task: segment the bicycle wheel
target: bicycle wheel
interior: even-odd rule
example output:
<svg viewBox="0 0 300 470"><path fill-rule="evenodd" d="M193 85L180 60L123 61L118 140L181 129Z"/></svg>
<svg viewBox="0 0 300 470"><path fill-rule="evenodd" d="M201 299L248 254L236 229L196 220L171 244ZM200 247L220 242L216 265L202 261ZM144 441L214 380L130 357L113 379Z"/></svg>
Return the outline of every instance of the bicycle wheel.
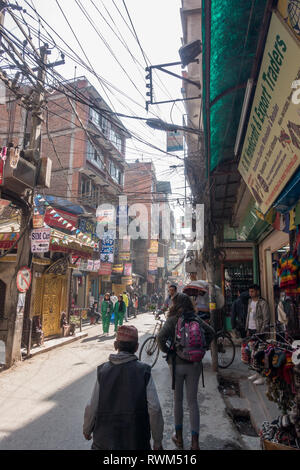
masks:
<svg viewBox="0 0 300 470"><path fill-rule="evenodd" d="M218 361L218 366L221 368L226 368L230 366L233 362L235 357L235 346L233 341L230 335L226 333L222 333L218 335L217 339Z"/></svg>
<svg viewBox="0 0 300 470"><path fill-rule="evenodd" d="M157 342L155 336L151 336L145 340L141 347L139 354L139 360L149 365L153 368L157 361L159 353L159 350Z"/></svg>

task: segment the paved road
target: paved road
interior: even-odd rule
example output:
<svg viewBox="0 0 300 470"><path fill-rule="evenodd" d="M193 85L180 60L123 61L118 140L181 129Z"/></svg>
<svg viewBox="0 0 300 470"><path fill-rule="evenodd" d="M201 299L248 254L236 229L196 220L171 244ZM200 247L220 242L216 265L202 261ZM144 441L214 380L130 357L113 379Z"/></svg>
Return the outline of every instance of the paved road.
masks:
<svg viewBox="0 0 300 470"><path fill-rule="evenodd" d="M90 396L96 377L96 367L107 359L112 350L114 337L99 338L100 324L85 328L90 335L84 339L36 356L21 363L6 371L0 373L0 450L18 449L39 450L70 450L75 449L80 450L89 449L91 444L82 437L82 424L84 408ZM210 370L210 359L208 353L205 364L205 388L199 387L199 401L201 409L201 435L200 444L202 449L232 449L241 448L238 435L226 413L224 403L217 389L217 381L215 375ZM164 449L175 449L170 437L173 431L173 401L170 376L166 362L161 356L152 373L159 393L165 421ZM140 343L152 331L154 323L153 315L143 314L129 321L139 329ZM188 412L185 406L185 424L188 429Z"/></svg>

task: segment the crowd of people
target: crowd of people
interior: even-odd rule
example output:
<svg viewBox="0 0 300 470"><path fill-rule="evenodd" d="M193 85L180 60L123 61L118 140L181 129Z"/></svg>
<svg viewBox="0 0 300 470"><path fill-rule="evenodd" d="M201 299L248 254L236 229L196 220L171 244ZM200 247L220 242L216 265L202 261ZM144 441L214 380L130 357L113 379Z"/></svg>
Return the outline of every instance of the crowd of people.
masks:
<svg viewBox="0 0 300 470"><path fill-rule="evenodd" d="M162 450L164 422L158 394L151 373L151 367L139 361L136 355L139 346L137 329L132 325L123 325L128 305L124 294L117 297L106 293L101 308L102 320L106 329L111 312L115 312L115 328L116 338L113 346L118 353L110 355L108 361L98 367L96 381L91 399L85 408L83 431L84 437L88 440L93 439L92 450L151 450L151 435L153 439L153 450ZM150 301L155 301L167 315L167 319L157 337L158 346L165 353L171 374L174 397L174 432L171 437L178 450L183 448L183 390L185 385L190 418L191 450L199 450L200 413L197 397L199 381L203 372L202 359L214 336L215 332L203 318L209 314L207 300L202 292L194 300L186 294L178 293L176 285L170 285L166 300L152 297ZM243 339L246 335L261 334L270 330L270 312L268 304L260 295L260 286L253 284L246 293L240 293L232 308L232 327ZM187 336L195 342L190 344L185 343Z"/></svg>

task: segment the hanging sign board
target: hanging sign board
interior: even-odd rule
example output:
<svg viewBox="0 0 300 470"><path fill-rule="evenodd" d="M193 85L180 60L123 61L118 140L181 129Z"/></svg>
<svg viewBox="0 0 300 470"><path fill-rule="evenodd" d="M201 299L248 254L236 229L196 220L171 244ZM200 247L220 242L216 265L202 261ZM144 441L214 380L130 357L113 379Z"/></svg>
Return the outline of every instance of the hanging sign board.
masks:
<svg viewBox="0 0 300 470"><path fill-rule="evenodd" d="M31 231L31 252L34 253L44 253L49 251L50 238L51 232L51 228L44 228L40 229L35 229Z"/></svg>
<svg viewBox="0 0 300 470"><path fill-rule="evenodd" d="M300 78L300 67L298 58L300 53L300 44L278 14L273 13L270 26L250 117L247 132L245 138L238 169L263 214L267 212L300 165L300 139L299 106L295 104L291 98L293 93L292 84Z"/></svg>
<svg viewBox="0 0 300 470"><path fill-rule="evenodd" d="M31 283L32 275L31 276L31 271L28 267L24 266L18 271L17 276L17 287L18 291L22 293L26 292L29 288Z"/></svg>

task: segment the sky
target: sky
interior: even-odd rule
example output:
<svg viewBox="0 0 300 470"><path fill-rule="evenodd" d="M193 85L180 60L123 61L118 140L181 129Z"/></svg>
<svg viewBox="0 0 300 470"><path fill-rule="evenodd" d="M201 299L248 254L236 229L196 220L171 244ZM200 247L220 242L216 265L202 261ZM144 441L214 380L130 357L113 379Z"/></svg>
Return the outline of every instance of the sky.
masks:
<svg viewBox="0 0 300 470"><path fill-rule="evenodd" d="M57 67L56 71L67 79L85 75L95 87L110 107L117 112L146 118L159 117L165 121L182 125L182 117L185 112L183 102L150 106L148 114L145 109L146 93L145 66L180 61L178 51L181 46L182 30L180 14L181 0L90 0L18 0L17 3L27 10L24 14L16 14L43 35L50 33L57 46L53 48L49 61L59 60L60 56L59 48L69 51L67 45L73 49L88 66L94 70L98 78L69 57L65 57L65 65ZM169 165L182 165L183 152L177 153L172 157L156 150L132 138L127 143L127 162L133 162L137 158L154 163L158 180L170 181L173 194L170 199L181 198L182 205L185 191L183 166L171 170ZM122 118L122 122L130 131L149 143L166 151L166 133L151 129L142 121ZM156 101L176 99L181 98L181 80L160 72L155 77L154 90ZM19 34L18 29L7 14L5 24L15 34ZM171 69L180 76L182 70L180 66ZM133 30L132 23L139 41L139 45ZM36 15L35 10L42 16L43 20ZM34 38L34 42L38 47L38 40ZM180 213L177 206L176 215Z"/></svg>

